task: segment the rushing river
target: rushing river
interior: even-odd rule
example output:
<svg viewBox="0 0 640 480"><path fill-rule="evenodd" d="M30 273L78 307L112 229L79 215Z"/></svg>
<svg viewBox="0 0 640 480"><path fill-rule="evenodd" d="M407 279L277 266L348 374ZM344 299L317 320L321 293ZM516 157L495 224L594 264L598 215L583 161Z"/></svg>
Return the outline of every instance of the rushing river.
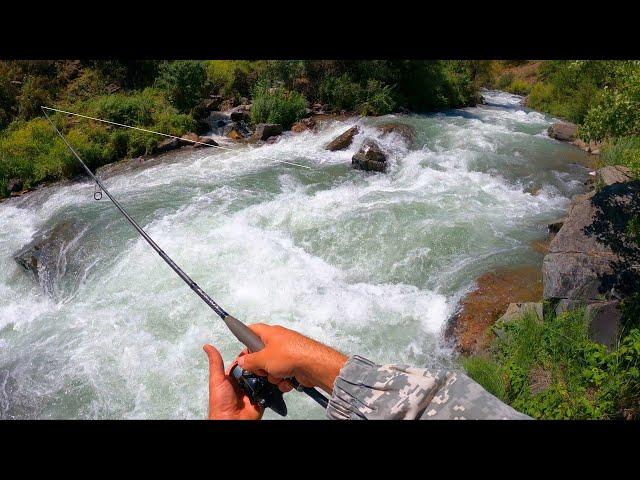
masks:
<svg viewBox="0 0 640 480"><path fill-rule="evenodd" d="M546 236L545 222L563 215L571 195L581 190L588 171L574 162L584 157L576 148L549 139L545 132L553 119L519 106L520 96L485 91L486 105L431 115L396 116L323 122L317 133L287 134L277 143L260 147L239 147L233 152L210 149L184 150L174 154L181 160L106 179L107 186L164 250L229 312L249 323L260 322L286 325L349 353L358 353L381 362L395 361L418 365L449 364L450 353L442 342L442 328L478 275L499 266L541 264L542 256L531 249L531 242ZM229 362L241 348L216 315L191 292L105 200L94 202L90 183L74 183L0 203L0 418L204 418L207 406L207 363L201 345L212 342ZM66 274L48 295L12 258L39 229L72 217L88 224L65 252ZM365 139L377 138L392 162L388 175L351 170L350 159ZM416 130L416 148L408 149L398 136L381 136L375 125L395 120L409 124ZM321 409L300 393L287 394L290 418L324 418ZM356 122L364 127L348 151L328 152L323 146ZM305 164L310 170L277 162L273 158Z"/></svg>

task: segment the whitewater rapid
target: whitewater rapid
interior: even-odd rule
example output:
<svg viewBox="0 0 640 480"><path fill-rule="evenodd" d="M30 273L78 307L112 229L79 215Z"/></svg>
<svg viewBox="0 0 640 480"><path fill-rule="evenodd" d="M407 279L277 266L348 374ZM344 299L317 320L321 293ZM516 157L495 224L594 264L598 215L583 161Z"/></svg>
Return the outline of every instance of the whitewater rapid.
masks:
<svg viewBox="0 0 640 480"><path fill-rule="evenodd" d="M228 311L248 323L263 322L291 327L346 352L360 354L377 361L425 365L450 364L451 354L442 342L442 328L478 275L497 267L541 263L542 257L531 249L531 242L546 236L545 223L564 214L570 196L580 191L588 171L574 161L580 157L575 148L552 140L544 133L554 119L520 107L521 97L498 92L485 92L486 105L431 115L392 116L323 122L317 133L285 134L278 143L258 147L241 146L232 152L198 149L175 152L176 161L105 179L108 188L170 256ZM219 319L170 270L107 201L93 201L93 185L84 182L52 187L0 205L0 418L205 418L207 406L207 366L202 344L213 343L229 363L241 348ZM65 254L67 273L49 295L17 265L12 256L43 226L51 226L66 219L80 219L86 225ZM372 174L350 169L350 158L367 138L376 138L390 157L389 174ZM323 418L323 412L309 399L294 392L286 396L291 418ZM397 135L382 136L374 125L399 121L415 127L417 148L409 149ZM363 127L348 150L328 153L323 145L355 123ZM300 163L311 169L278 163L274 158Z"/></svg>

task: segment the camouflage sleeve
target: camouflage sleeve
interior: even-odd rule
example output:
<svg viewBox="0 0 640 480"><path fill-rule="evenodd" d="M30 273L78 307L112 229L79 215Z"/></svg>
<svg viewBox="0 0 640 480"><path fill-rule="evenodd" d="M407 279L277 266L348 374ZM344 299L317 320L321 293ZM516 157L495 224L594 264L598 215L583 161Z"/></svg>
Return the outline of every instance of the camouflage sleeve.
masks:
<svg viewBox="0 0 640 480"><path fill-rule="evenodd" d="M331 419L528 419L529 417L516 411L486 391L478 384L460 372L434 371L410 367L406 365L378 365L358 355L348 358L334 384L333 393L326 411L327 417Z"/></svg>

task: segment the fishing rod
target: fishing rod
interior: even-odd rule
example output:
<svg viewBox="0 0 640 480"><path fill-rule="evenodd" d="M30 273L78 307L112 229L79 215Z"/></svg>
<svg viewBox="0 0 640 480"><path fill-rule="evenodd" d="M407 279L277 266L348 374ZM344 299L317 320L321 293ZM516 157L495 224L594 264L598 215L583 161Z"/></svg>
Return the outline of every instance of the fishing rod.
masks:
<svg viewBox="0 0 640 480"><path fill-rule="evenodd" d="M89 168L50 118L46 110L55 110L50 108L42 106L42 111L50 124L82 166L85 171L95 182L100 191L94 190L94 199L99 200L102 196L103 191L124 217L180 278L220 317L234 336L252 352L257 352L266 347L259 336L239 320L228 313L214 300L174 262L127 212ZM286 416L287 409L280 391L277 386L270 383L265 378L244 370L236 364L232 370L231 375L253 402L264 408L270 408L282 416ZM328 400L324 395L314 388L301 386L294 377L288 379L297 390L305 393L324 408L328 406Z"/></svg>

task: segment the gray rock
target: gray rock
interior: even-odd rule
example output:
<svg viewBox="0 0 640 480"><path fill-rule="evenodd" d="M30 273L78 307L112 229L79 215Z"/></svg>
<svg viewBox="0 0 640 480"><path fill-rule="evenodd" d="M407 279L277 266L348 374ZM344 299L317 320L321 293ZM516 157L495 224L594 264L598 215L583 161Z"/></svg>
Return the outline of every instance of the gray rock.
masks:
<svg viewBox="0 0 640 480"><path fill-rule="evenodd" d="M70 247L80 238L87 225L77 220L68 220L60 223L54 227L41 230L35 234L32 241L14 254L14 258L24 270L34 275L46 293L53 294L68 270Z"/></svg>
<svg viewBox="0 0 640 480"><path fill-rule="evenodd" d="M261 123L256 125L254 136L255 140L266 140L271 137L276 136L282 134L283 130L282 125L278 124L273 124Z"/></svg>
<svg viewBox="0 0 640 480"><path fill-rule="evenodd" d="M223 126L223 135L227 136L235 140L239 140L250 137L253 134L247 123L243 121L237 122L232 122Z"/></svg>
<svg viewBox="0 0 640 480"><path fill-rule="evenodd" d="M605 345L609 347L615 346L618 340L621 327L621 313L618 301L595 302L587 306L585 311L585 315L589 324L589 337L594 341Z"/></svg>
<svg viewBox="0 0 640 480"><path fill-rule="evenodd" d="M212 111L217 111L219 107L222 100L221 96L215 96L210 98L202 99L194 108L192 114L194 118L199 119L203 119L207 117Z"/></svg>
<svg viewBox="0 0 640 480"><path fill-rule="evenodd" d="M615 166L608 166L598 169L596 173L597 183L601 186L607 186L616 183L623 183L631 181L634 179L633 175L630 169L624 166L617 165Z"/></svg>
<svg viewBox="0 0 640 480"><path fill-rule="evenodd" d="M359 133L359 128L357 125L350 128L332 141L328 144L325 148L330 151L335 151L342 150L348 148L351 144L355 135Z"/></svg>
<svg viewBox="0 0 640 480"><path fill-rule="evenodd" d="M574 196L566 220L551 242L543 263L544 298L557 303L559 310L606 300L619 299L632 292L640 285L639 271L640 263L640 248L626 236L626 227L630 220L640 213L640 182L608 185L597 192Z"/></svg>
<svg viewBox="0 0 640 480"><path fill-rule="evenodd" d="M352 157L352 164L353 168L368 171L386 172L387 167L386 156L377 143L372 140L368 140L363 145L359 151Z"/></svg>
<svg viewBox="0 0 640 480"><path fill-rule="evenodd" d="M156 145L152 152L157 153L164 153L169 151L174 150L183 146L183 142L177 138L167 138Z"/></svg>
<svg viewBox="0 0 640 480"><path fill-rule="evenodd" d="M550 137L561 141L565 141L569 142L573 141L576 137L577 125L569 122L558 122L548 127L548 133Z"/></svg>

